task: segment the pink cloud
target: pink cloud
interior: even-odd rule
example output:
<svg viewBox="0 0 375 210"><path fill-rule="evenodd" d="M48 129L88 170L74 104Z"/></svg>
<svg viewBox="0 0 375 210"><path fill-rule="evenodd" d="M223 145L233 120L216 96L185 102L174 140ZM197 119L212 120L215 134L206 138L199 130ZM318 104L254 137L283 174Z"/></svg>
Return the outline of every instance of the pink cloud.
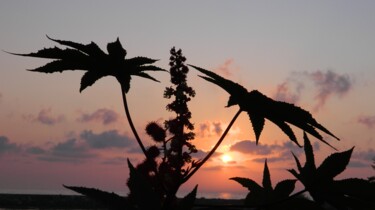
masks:
<svg viewBox="0 0 375 210"><path fill-rule="evenodd" d="M218 136L222 133L223 129L222 126L223 126L221 122L205 122L199 124L198 129L196 135L200 136L201 137L205 137Z"/></svg>
<svg viewBox="0 0 375 210"><path fill-rule="evenodd" d="M82 114L77 120L77 121L82 122L100 122L104 125L107 125L116 122L119 118L118 114L112 110L103 108L101 109L99 109L94 112L89 114L85 113Z"/></svg>
<svg viewBox="0 0 375 210"><path fill-rule="evenodd" d="M238 70L238 68L233 67L234 60L232 58L225 60L225 62L213 70L220 74L224 76L224 77L228 77L232 76L232 74L234 70Z"/></svg>
<svg viewBox="0 0 375 210"><path fill-rule="evenodd" d="M352 87L352 82L348 75L341 75L337 73L330 70L324 72L319 70L312 73L306 73L306 76L313 81L314 84L317 89L317 92L315 97L318 101L318 102L315 108L317 110L321 108L326 102L329 98L335 95L336 95L340 97L344 95L350 91Z"/></svg>
<svg viewBox="0 0 375 210"><path fill-rule="evenodd" d="M46 109L43 109L39 112L37 116L31 115L24 115L23 118L27 120L29 120L33 122L38 122L42 124L49 125L54 125L62 122L66 120L65 119L64 115L60 115L54 116L52 113L52 109L50 108Z"/></svg>
<svg viewBox="0 0 375 210"><path fill-rule="evenodd" d="M301 92L304 87L302 83L300 82L293 82L289 80L289 81L284 82L277 86L276 91L273 98L278 101L282 101L290 103L296 103L300 100Z"/></svg>
<svg viewBox="0 0 375 210"><path fill-rule="evenodd" d="M360 116L358 119L358 121L359 123L364 125L370 129L371 129L375 127L375 115L371 116Z"/></svg>

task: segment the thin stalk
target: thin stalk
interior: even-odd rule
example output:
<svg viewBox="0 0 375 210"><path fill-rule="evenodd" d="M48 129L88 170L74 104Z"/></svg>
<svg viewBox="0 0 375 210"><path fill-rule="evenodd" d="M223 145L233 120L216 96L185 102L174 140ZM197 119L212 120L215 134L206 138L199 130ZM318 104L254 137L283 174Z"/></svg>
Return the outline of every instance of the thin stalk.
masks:
<svg viewBox="0 0 375 210"><path fill-rule="evenodd" d="M148 160L148 158L147 153L145 148L135 128L130 114L128 105L126 97L126 93L123 87L123 85L121 85L122 97L124 107L127 118L132 131L142 151Z"/></svg>
<svg viewBox="0 0 375 210"><path fill-rule="evenodd" d="M209 158L214 154L216 150L220 145L229 131L232 126L242 111L241 108L234 116L233 118L220 138L216 144L206 156L189 174L183 179L182 183L186 182Z"/></svg>

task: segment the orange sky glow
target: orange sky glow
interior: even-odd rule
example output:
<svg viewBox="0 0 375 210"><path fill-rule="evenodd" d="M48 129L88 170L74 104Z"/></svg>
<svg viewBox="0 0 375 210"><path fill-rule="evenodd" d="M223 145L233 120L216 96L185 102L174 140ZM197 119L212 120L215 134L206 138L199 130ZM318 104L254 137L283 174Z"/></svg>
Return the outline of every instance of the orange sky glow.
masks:
<svg viewBox="0 0 375 210"><path fill-rule="evenodd" d="M374 1L358 5L348 2L337 5L339 1L312 3L305 5L286 0L282 5L277 1L270 5L254 1L235 4L225 1L215 1L215 5L205 2L200 5L173 3L163 6L149 2L148 8L140 3L131 2L107 5L100 1L79 1L74 8L63 2L48 3L40 1L19 3L9 1L0 3L1 50L19 53L27 53L58 45L46 38L45 34L57 39L70 40L86 44L93 40L104 50L107 43L119 38L130 57L143 56L161 59L155 64L168 70L169 49L174 46L181 48L189 64L201 66L240 84L250 90L256 89L273 99L293 103L311 112L318 121L342 140L338 141L326 135L322 136L341 152L355 146L351 161L347 169L339 178L346 177L366 178L375 175L371 165L375 156L375 101L373 92L375 88L375 48ZM79 94L79 86L82 72L65 72L61 74L43 74L25 71L45 64L49 61L44 59L20 57L0 52L0 193L72 193L63 188L62 184L100 188L104 190L127 194L126 181L128 177L127 157L135 164L142 161L143 157L126 120L121 99L120 86L114 78L105 77ZM228 178L235 177L246 177L261 182L264 162L267 158L274 186L280 180L294 178L286 169L296 168L291 151L304 161L303 150L292 143L278 127L267 121L258 145L248 116L242 112L217 152L181 189L180 195L185 195L198 183L198 197L245 198L247 190ZM203 158L205 153L211 149L238 110L238 106L225 108L229 95L218 87L198 77L200 73L190 68L188 82L198 94L189 104L197 138L193 141L199 151L195 158ZM137 130L147 146L154 145L145 131L145 126L152 121L163 122L174 115L164 109L170 101L163 98L164 88L170 85L168 72L152 73L159 83L133 77L128 97L130 110ZM317 163L335 151L311 136L310 140L313 146ZM303 143L303 132L293 127L299 142ZM139 11L145 15L139 18Z"/></svg>

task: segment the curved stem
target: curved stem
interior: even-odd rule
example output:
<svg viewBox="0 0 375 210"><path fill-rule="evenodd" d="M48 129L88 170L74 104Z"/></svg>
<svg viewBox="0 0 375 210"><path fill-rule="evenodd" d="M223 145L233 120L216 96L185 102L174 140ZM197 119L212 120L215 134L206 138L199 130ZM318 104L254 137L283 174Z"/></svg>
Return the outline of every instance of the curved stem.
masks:
<svg viewBox="0 0 375 210"><path fill-rule="evenodd" d="M235 115L220 138L216 144L206 156L188 175L184 178L182 182L184 183L185 182L202 166L215 152L216 150L220 145L229 131L232 126L242 111L241 108Z"/></svg>
<svg viewBox="0 0 375 210"><path fill-rule="evenodd" d="M147 158L148 158L146 150L135 128L130 114L128 104L127 105L126 93L123 87L123 85L121 85L122 97L124 107L127 118L132 131L142 151L146 157Z"/></svg>

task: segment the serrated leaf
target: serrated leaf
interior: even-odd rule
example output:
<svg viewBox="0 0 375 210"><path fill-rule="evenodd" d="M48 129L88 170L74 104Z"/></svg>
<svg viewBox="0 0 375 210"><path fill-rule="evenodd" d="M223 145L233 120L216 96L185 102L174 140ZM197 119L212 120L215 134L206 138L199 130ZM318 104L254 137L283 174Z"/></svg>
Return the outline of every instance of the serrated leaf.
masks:
<svg viewBox="0 0 375 210"><path fill-rule="evenodd" d="M310 172L315 171L316 169L315 161L314 157L313 148L311 144L309 139L308 138L306 133L304 131L304 149L306 158L306 162L304 168L306 170Z"/></svg>
<svg viewBox="0 0 375 210"><path fill-rule="evenodd" d="M230 94L227 107L234 105L239 105L240 110L248 112L258 142L261 131L262 132L264 119L267 119L279 126L284 133L293 141L298 144L293 132L290 128L287 123L291 124L314 136L324 143L333 148L328 142L324 140L320 134L314 129L318 129L339 140L339 139L316 121L308 111L289 103L276 101L264 95L257 90L253 90L249 92L243 87L240 85L224 78L210 71L192 65L188 65L206 75L200 77L221 87Z"/></svg>
<svg viewBox="0 0 375 210"><path fill-rule="evenodd" d="M267 159L266 158L264 166L263 177L262 184L264 189L269 192L272 191L273 187L272 189L272 184L270 174L267 163Z"/></svg>
<svg viewBox="0 0 375 210"><path fill-rule="evenodd" d="M282 197L287 197L294 191L296 180L283 180L276 184L274 191L274 192L279 198Z"/></svg>
<svg viewBox="0 0 375 210"><path fill-rule="evenodd" d="M118 195L112 192L112 193L93 188L79 187L62 185L66 188L88 197L102 204L106 207L110 209L119 209L117 210L124 209L133 209L129 203L125 198Z"/></svg>
<svg viewBox="0 0 375 210"><path fill-rule="evenodd" d="M336 176L344 171L350 160L354 147L349 150L343 152L331 154L331 155L327 157L317 169L317 173L318 173L320 177L324 177L327 179L332 179Z"/></svg>
<svg viewBox="0 0 375 210"><path fill-rule="evenodd" d="M86 54L95 57L99 57L107 55L100 49L96 43L92 42L91 43L86 45L70 41L61 40L53 39L48 36L47 37L47 38L62 45L68 46L76 49Z"/></svg>
<svg viewBox="0 0 375 210"><path fill-rule="evenodd" d="M110 43L107 44L107 49L109 56L119 60L124 59L126 55L126 50L124 49L123 48L119 40L119 38L116 38L118 39L114 42Z"/></svg>
<svg viewBox="0 0 375 210"><path fill-rule="evenodd" d="M28 70L30 71L46 73L50 73L61 72L69 70L87 70L89 67L84 64L86 63L80 63L72 62L68 60L55 60L43 66L34 69Z"/></svg>
<svg viewBox="0 0 375 210"><path fill-rule="evenodd" d="M145 57L137 56L139 57L134 57L126 60L126 63L131 66L141 66L147 64L151 64L159 60L155 59L153 59Z"/></svg>
<svg viewBox="0 0 375 210"><path fill-rule="evenodd" d="M198 185L196 185L192 191L190 193L180 200L176 209L177 210L189 210L193 209L195 200L196 200L196 197Z"/></svg>
<svg viewBox="0 0 375 210"><path fill-rule="evenodd" d="M299 160L293 152L292 153L292 154L296 163L297 167L300 172L302 171L302 167L300 161Z"/></svg>
<svg viewBox="0 0 375 210"><path fill-rule="evenodd" d="M284 122L278 121L271 121L274 123L288 136L290 140L294 142L294 143L300 147L302 146L298 143L298 142L296 137L293 131L290 127L289 125Z"/></svg>
<svg viewBox="0 0 375 210"><path fill-rule="evenodd" d="M53 39L47 36L50 40L69 47L68 49L52 48L42 49L35 53L23 54L10 53L15 55L53 59L57 59L43 66L29 70L31 71L49 73L62 72L68 70L83 70L89 72L85 74L81 80L80 92L95 83L95 81L106 76L113 76L120 82L122 89L126 94L129 91L130 87L131 76L134 75L157 81L158 80L143 72L146 71L165 71L165 70L152 65L148 66L145 64L153 63L157 61L153 59L144 57L138 57L127 59L125 59L126 51L122 46L118 38L115 42L109 43L107 46L108 54L104 53L94 42L86 45L70 41Z"/></svg>
<svg viewBox="0 0 375 210"><path fill-rule="evenodd" d="M156 82L161 82L152 77L148 74L144 72L139 72L139 73L134 76L137 76L145 78L152 80Z"/></svg>
<svg viewBox="0 0 375 210"><path fill-rule="evenodd" d="M232 177L234 178L230 178L230 180L233 180L237 182L250 191L258 191L262 190L262 187L254 181L250 179L246 178L236 177Z"/></svg>
<svg viewBox="0 0 375 210"><path fill-rule="evenodd" d="M88 87L92 85L99 79L104 76L100 74L97 73L99 72L94 72L88 71L83 75L81 79L81 83L80 92L81 92Z"/></svg>
<svg viewBox="0 0 375 210"><path fill-rule="evenodd" d="M260 116L255 113L253 114L248 114L254 131L256 138L256 144L258 144L259 138L264 126L265 120L262 116Z"/></svg>

